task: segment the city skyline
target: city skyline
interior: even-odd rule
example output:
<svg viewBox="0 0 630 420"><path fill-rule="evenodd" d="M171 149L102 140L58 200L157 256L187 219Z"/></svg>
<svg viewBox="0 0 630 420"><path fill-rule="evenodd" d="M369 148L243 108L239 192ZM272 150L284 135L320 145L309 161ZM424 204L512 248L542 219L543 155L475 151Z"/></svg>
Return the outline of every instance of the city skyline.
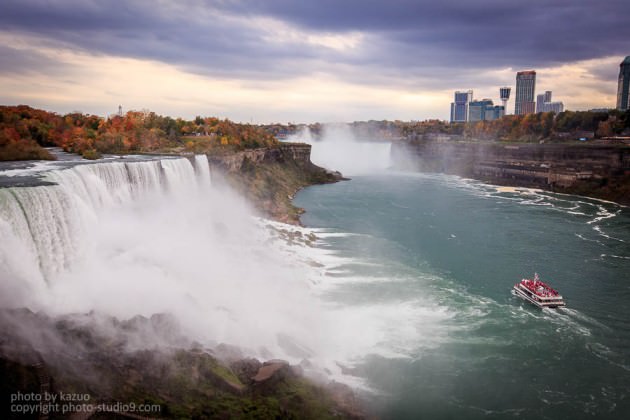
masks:
<svg viewBox="0 0 630 420"><path fill-rule="evenodd" d="M608 1L605 8L587 2L534 0L526 5L490 0L433 3L407 0L362 2L358 0L313 2L228 0L224 1L185 0L177 2L65 0L4 0L0 5L0 104L25 104L61 113L77 110L98 115L114 114L121 103L125 109L149 109L164 115L188 118L203 114L245 122L320 122L380 119L400 120L449 119L448 108L454 90L473 87L478 98L496 98L497 86L514 86L514 74L518 69L534 68L546 77L537 87L538 91L554 90L570 110L616 106L618 64L629 52L630 29L624 20L630 13L630 5L624 1ZM554 22L554 32L565 36L549 43L548 22Z"/></svg>
<svg viewBox="0 0 630 420"><path fill-rule="evenodd" d="M479 99L474 97L474 90L462 91L454 91L454 101L450 103L450 122L471 122L498 119L505 115L509 115L508 102L511 96L511 86L499 87L499 99L503 105L495 105L493 99L487 98ZM564 103L560 101L552 101L553 95L552 90L547 90L542 93L536 93L536 70L531 70L516 72L516 96L513 107L515 115L523 115L531 113L552 112L557 114L564 111ZM625 109L629 107L630 93L630 55L620 64L617 109ZM625 104L626 108L622 108L621 104Z"/></svg>

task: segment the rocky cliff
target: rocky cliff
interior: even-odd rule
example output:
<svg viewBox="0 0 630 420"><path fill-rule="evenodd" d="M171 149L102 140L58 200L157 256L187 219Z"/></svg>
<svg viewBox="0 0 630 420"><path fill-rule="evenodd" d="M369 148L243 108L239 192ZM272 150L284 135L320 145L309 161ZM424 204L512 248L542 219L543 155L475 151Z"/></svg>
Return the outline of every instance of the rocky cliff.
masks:
<svg viewBox="0 0 630 420"><path fill-rule="evenodd" d="M423 142L401 142L392 146L392 159L398 168L454 174L478 179L501 185L534 187L559 192L583 195L616 201L625 204L630 204L630 146L623 144L592 143L588 144L541 144L519 143L455 142L421 141Z"/></svg>
<svg viewBox="0 0 630 420"><path fill-rule="evenodd" d="M210 164L231 173L240 171L244 165L253 164L262 164L291 162L305 166L313 165L310 161L311 145L300 143L282 143L279 147L267 147L252 149L236 152L209 154L208 157Z"/></svg>
<svg viewBox="0 0 630 420"><path fill-rule="evenodd" d="M299 223L299 215L304 211L291 203L294 194L300 189L309 185L335 182L343 179L341 173L328 171L313 164L310 160L311 146L307 144L297 143L282 143L278 146L254 149L237 152L213 154L207 156L212 169L223 173L230 184L246 196L264 215L283 222L295 224Z"/></svg>

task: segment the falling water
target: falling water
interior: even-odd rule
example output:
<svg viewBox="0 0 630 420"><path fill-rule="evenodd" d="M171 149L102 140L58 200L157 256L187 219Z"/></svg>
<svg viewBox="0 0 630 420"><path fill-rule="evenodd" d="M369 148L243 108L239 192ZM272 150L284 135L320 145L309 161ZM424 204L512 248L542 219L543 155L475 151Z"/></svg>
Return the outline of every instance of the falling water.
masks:
<svg viewBox="0 0 630 420"><path fill-rule="evenodd" d="M287 262L285 254L274 243L274 235L253 214L244 200L230 191L212 186L210 168L204 155L191 159L166 159L138 162L116 162L76 165L71 168L46 172L45 179L56 185L0 189L0 259L3 269L0 275L0 306L5 307L26 307L53 315L95 312L124 319L139 315L170 313L179 321L185 334L210 346L219 343L234 344L254 355L282 357L292 360L314 354L320 332L319 304L311 290L313 270Z"/></svg>

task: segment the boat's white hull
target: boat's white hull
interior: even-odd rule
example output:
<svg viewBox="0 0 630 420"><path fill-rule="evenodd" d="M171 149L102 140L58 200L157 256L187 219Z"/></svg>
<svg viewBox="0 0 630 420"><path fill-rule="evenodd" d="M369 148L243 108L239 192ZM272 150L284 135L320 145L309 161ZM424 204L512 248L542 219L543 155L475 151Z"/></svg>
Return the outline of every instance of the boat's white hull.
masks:
<svg viewBox="0 0 630 420"><path fill-rule="evenodd" d="M564 307L565 305L564 301L557 301L557 300L550 302L545 301L545 300L529 294L517 287L512 288L512 293L516 296L520 297L535 305L540 308L551 308Z"/></svg>

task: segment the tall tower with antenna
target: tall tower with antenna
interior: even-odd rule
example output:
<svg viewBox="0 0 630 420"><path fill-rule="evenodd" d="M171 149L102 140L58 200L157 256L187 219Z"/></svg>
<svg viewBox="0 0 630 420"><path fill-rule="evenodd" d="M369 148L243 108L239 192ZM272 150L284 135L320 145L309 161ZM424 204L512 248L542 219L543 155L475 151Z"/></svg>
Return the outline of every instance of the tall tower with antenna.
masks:
<svg viewBox="0 0 630 420"><path fill-rule="evenodd" d="M509 99L511 91L511 87L501 87L500 90L500 98L502 102L504 109L505 115L507 115L507 103Z"/></svg>
<svg viewBox="0 0 630 420"><path fill-rule="evenodd" d="M119 105L118 110L118 116L122 117L123 115L122 109L122 105Z"/></svg>

